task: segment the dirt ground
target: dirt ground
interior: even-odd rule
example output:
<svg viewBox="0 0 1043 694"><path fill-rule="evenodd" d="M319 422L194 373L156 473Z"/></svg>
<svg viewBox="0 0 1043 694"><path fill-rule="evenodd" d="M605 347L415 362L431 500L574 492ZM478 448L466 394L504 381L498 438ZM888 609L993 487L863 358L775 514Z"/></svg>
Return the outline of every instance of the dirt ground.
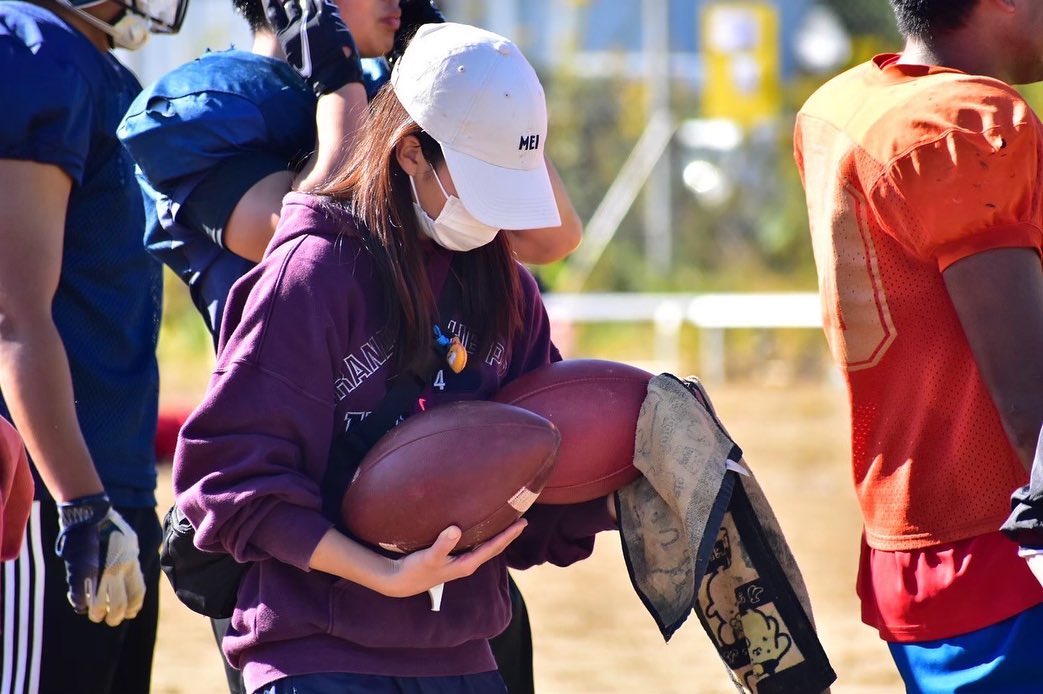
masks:
<svg viewBox="0 0 1043 694"><path fill-rule="evenodd" d="M860 623L854 584L860 528L848 468L847 404L842 389L823 384L790 389L742 386L709 389L720 416L745 453L776 512L805 576L822 641L839 678L832 691L838 694L881 694L903 690L885 647L873 631ZM602 534L592 559L567 569L541 567L516 575L530 610L534 634L537 691L548 694L645 692L666 694L735 692L703 631L693 617L666 646L630 585L616 535ZM179 605L164 581L153 691L160 694L221 692L225 684L207 621ZM169 469L163 470L160 482L161 509L169 504Z"/></svg>

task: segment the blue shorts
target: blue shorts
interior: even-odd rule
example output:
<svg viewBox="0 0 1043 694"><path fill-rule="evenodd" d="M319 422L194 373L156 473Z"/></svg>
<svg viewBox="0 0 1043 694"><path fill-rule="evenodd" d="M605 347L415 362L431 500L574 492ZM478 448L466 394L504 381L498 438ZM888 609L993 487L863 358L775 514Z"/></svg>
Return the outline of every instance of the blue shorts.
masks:
<svg viewBox="0 0 1043 694"><path fill-rule="evenodd" d="M1043 675L1040 666L1043 637L1043 603L994 625L966 634L934 641L910 643L888 643L889 648L909 693L942 694L949 692L968 692L1016 694L1043 691Z"/></svg>
<svg viewBox="0 0 1043 694"><path fill-rule="evenodd" d="M429 677L398 677L342 673L326 673L290 676L277 680L258 690L255 694L506 694L507 690L503 680L497 670L473 675Z"/></svg>

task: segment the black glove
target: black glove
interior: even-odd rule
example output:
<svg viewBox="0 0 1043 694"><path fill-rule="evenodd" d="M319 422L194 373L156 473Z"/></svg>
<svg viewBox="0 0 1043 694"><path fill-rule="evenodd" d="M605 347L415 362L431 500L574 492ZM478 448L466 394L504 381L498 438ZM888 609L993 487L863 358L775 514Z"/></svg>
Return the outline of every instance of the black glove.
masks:
<svg viewBox="0 0 1043 694"><path fill-rule="evenodd" d="M421 25L432 23L442 23L447 20L432 0L400 0L401 20L400 27L396 33L392 51L386 56L389 62L393 66L401 56L410 40Z"/></svg>
<svg viewBox="0 0 1043 694"><path fill-rule="evenodd" d="M140 567L138 541L135 533L112 507L105 493L73 500L59 505L60 532L56 544L56 553L65 562L68 587L68 599L77 613L86 614L94 622L104 621L111 626L116 626L125 619L133 619L142 607L145 594L145 587Z"/></svg>
<svg viewBox="0 0 1043 694"><path fill-rule="evenodd" d="M332 92L350 83L363 81L361 62L354 40L341 17L333 0L263 0L267 16L286 55L288 63L297 70L318 96Z"/></svg>

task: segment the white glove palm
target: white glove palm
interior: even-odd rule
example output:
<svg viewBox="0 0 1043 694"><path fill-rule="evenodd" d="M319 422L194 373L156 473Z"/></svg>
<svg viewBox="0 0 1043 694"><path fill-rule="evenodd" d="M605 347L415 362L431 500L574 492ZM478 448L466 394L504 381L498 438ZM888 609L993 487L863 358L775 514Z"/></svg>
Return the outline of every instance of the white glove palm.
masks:
<svg viewBox="0 0 1043 694"><path fill-rule="evenodd" d="M97 589L88 596L88 617L94 622L104 621L111 626L116 626L125 619L132 619L137 615L143 604L145 593L145 586L138 559L139 549L136 535L123 518L114 510L110 509L99 529L103 546L107 534L107 549Z"/></svg>
<svg viewBox="0 0 1043 694"><path fill-rule="evenodd" d="M59 505L59 513L61 530L55 549L66 565L69 601L77 613L86 614L91 621L116 626L126 619L133 619L143 606L145 587L138 557L139 551L137 535L103 495L95 495Z"/></svg>

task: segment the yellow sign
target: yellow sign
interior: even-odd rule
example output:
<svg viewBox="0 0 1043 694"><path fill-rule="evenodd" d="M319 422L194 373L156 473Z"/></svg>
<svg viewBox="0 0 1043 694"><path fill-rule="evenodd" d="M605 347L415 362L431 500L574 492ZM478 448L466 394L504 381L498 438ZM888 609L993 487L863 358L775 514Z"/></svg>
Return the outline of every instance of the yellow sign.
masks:
<svg viewBox="0 0 1043 694"><path fill-rule="evenodd" d="M732 2L714 2L704 5L701 13L702 41L705 70L703 97L703 116L709 118L726 118L734 120L747 127L778 116L781 108L780 23L777 9L773 3L751 0Z"/></svg>

